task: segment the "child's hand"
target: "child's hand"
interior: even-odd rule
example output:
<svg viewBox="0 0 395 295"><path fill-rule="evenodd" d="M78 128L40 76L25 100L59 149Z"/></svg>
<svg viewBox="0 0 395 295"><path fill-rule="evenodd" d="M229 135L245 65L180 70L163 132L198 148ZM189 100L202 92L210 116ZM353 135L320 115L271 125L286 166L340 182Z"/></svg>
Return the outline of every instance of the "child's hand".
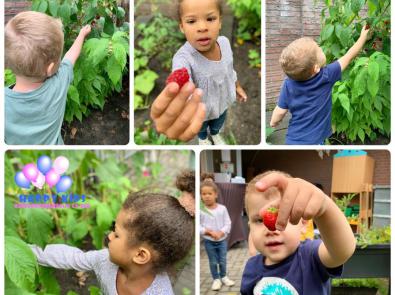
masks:
<svg viewBox="0 0 395 295"><path fill-rule="evenodd" d="M243 88L239 85L237 85L236 88L237 100L240 102L246 102L248 97L247 96L247 95Z"/></svg>
<svg viewBox="0 0 395 295"><path fill-rule="evenodd" d="M276 229L280 230L284 230L289 220L294 225L298 224L301 218L305 220L319 217L326 211L326 201L328 197L319 189L312 184L302 179L294 178L289 178L279 173L274 172L260 179L256 184L257 191L262 192L266 191L269 187L277 187L279 190L281 195L281 199L275 200L267 205L279 208L276 225Z"/></svg>
<svg viewBox="0 0 395 295"><path fill-rule="evenodd" d="M80 30L79 34L83 36L84 38L88 35L89 35L91 31L91 27L90 25L86 25Z"/></svg>
<svg viewBox="0 0 395 295"><path fill-rule="evenodd" d="M211 236L214 240L218 240L222 238L225 234L221 231L211 231Z"/></svg>
<svg viewBox="0 0 395 295"><path fill-rule="evenodd" d="M197 135L200 130L205 117L205 105L201 103L202 89L195 89L193 82L187 82L180 90L177 83L173 82L168 84L155 100L151 107L151 117L155 124L157 131L164 134L171 139L177 139L183 141L188 141Z"/></svg>
<svg viewBox="0 0 395 295"><path fill-rule="evenodd" d="M365 42L371 38L370 30L370 26L368 25L364 25L362 28L360 35L360 38Z"/></svg>

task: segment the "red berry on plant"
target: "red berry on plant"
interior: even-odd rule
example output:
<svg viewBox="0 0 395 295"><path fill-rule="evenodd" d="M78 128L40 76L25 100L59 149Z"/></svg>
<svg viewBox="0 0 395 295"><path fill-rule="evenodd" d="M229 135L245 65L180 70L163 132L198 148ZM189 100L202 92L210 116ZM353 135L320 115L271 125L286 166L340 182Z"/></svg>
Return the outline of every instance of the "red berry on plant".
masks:
<svg viewBox="0 0 395 295"><path fill-rule="evenodd" d="M96 17L95 17L97 20L100 19L100 15L96 15Z"/></svg>
<svg viewBox="0 0 395 295"><path fill-rule="evenodd" d="M168 84L171 82L175 82L179 85L180 89L181 89L184 84L188 82L190 77L186 68L185 67L177 70L176 70L170 74L166 80L166 84Z"/></svg>
<svg viewBox="0 0 395 295"><path fill-rule="evenodd" d="M365 29L370 29L370 24L366 24L365 27Z"/></svg>
<svg viewBox="0 0 395 295"><path fill-rule="evenodd" d="M271 231L275 231L276 229L276 227L275 227L278 215L278 208L272 207L271 207L267 209L262 208L260 209L259 214L261 217L265 226Z"/></svg>

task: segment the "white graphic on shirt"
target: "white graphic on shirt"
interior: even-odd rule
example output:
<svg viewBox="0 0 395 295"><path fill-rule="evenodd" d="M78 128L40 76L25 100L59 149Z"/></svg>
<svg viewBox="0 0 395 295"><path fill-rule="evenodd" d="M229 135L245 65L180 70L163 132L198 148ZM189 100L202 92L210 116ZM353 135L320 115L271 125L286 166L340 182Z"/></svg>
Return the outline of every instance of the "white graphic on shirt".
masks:
<svg viewBox="0 0 395 295"><path fill-rule="evenodd" d="M299 295L299 294L291 284L287 281L283 279L275 277L264 277L258 282L254 288L254 295Z"/></svg>

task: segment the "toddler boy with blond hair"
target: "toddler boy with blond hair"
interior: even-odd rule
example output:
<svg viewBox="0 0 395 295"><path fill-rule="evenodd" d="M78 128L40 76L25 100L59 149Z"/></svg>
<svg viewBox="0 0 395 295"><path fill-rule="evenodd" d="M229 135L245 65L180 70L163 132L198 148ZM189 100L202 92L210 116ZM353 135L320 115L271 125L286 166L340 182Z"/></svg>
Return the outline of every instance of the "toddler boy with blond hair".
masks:
<svg viewBox="0 0 395 295"><path fill-rule="evenodd" d="M243 273L241 285L241 295L272 294L313 295L330 294L330 277L341 276L342 266L352 255L355 249L356 242L352 231L344 215L333 201L318 188L312 184L302 179L294 178L285 173L277 171L269 171L256 177L247 185L245 200L245 204L250 230L250 240L255 248L261 253L248 260ZM264 225L260 213L261 209L265 210L271 207L279 208L275 231L271 231ZM319 230L322 240L307 240L301 244L300 237L305 230L306 220L314 220Z"/></svg>
<svg viewBox="0 0 395 295"><path fill-rule="evenodd" d="M16 77L16 83L9 88L5 88L5 143L10 144L63 144L61 130L65 109L68 88L73 78L73 66L78 58L85 39L91 30L89 25L82 28L74 43L61 61L64 43L63 27L61 21L40 12L27 11L18 14L9 21L5 28L5 66L13 71Z"/></svg>
<svg viewBox="0 0 395 295"><path fill-rule="evenodd" d="M363 27L359 38L355 44L349 49L345 55L334 62L326 66L326 58L324 52L313 39L305 37L295 40L283 50L279 60L282 68L287 76L283 84L281 89L278 103L273 112L270 124L271 127L276 127L282 120L289 110L292 116L290 120L286 137L286 144L324 144L325 140L332 134L331 125L332 95L332 89L335 83L341 79L341 72L345 70L350 63L358 54L363 47L368 38L369 30Z"/></svg>

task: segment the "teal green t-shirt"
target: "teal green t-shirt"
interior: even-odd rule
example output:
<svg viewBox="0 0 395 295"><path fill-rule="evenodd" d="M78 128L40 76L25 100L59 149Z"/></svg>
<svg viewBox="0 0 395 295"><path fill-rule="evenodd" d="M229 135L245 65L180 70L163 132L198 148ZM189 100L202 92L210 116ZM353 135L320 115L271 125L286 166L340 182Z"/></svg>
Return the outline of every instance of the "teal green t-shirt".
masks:
<svg viewBox="0 0 395 295"><path fill-rule="evenodd" d="M23 93L14 91L9 88L5 88L5 142L10 145L48 145L63 144L61 133L61 128L65 110L68 88L73 79L73 65L69 59L63 59L59 68L56 74L49 78L38 88L30 92Z"/></svg>

